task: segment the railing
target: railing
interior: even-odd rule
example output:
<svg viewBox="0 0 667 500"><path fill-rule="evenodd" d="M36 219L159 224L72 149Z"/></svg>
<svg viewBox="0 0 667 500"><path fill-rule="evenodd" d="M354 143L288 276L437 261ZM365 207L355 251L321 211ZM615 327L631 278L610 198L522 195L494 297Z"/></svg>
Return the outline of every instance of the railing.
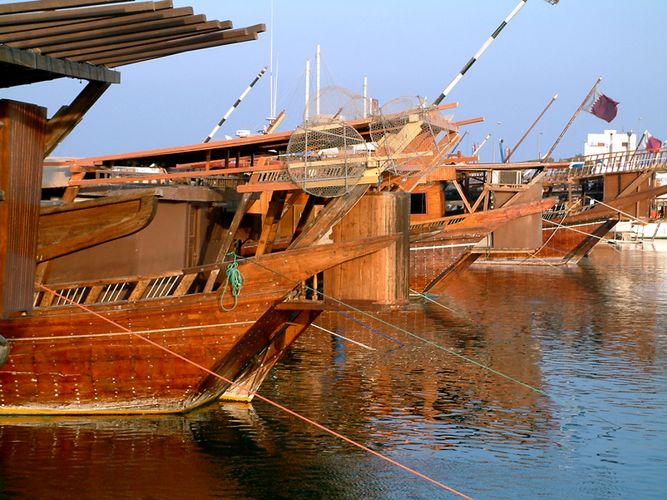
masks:
<svg viewBox="0 0 667 500"><path fill-rule="evenodd" d="M224 263L222 266L214 265L205 266L180 272L168 273L151 277L128 277L73 284L47 285L56 295L38 287L34 293L33 308L40 309L71 306L72 304L95 305L142 301L199 294L206 292L206 284L212 272L217 271L216 275L221 277L214 282L210 292L217 292L224 283L224 274L219 271L225 268ZM287 300L294 301L317 301L322 299L322 274L303 281L289 296Z"/></svg>
<svg viewBox="0 0 667 500"><path fill-rule="evenodd" d="M411 233L423 233L437 230L449 225L456 224L465 220L466 216L452 216L450 217L436 220L410 224L410 229Z"/></svg>
<svg viewBox="0 0 667 500"><path fill-rule="evenodd" d="M551 168L546 168L545 184L554 184L566 182L572 179L578 179L587 177L600 176L605 174L623 172L634 172L667 166L667 147L657 151L629 151L585 156L582 161L573 161L569 167Z"/></svg>

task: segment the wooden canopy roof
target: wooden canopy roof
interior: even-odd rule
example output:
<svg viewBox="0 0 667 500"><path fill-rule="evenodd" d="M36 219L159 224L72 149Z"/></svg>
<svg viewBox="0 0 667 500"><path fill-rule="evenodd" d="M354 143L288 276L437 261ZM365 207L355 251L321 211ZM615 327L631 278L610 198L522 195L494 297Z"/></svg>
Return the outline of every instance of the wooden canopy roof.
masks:
<svg viewBox="0 0 667 500"><path fill-rule="evenodd" d="M234 30L231 21L207 21L204 15L196 15L191 7L174 8L171 0L136 2L132 0L33 0L0 5L0 88L59 78L65 76L100 82L119 83L120 74L110 68L193 50L254 40L266 29L264 23Z"/></svg>

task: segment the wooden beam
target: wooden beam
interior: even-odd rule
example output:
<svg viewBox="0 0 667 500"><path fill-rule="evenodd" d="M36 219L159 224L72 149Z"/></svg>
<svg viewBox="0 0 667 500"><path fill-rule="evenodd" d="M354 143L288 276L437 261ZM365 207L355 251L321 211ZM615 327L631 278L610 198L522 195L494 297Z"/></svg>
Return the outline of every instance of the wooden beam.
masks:
<svg viewBox="0 0 667 500"><path fill-rule="evenodd" d="M254 195L251 193L244 193L237 207L232 221L229 227L224 234L222 242L215 261L216 264L223 262L225 257L234 241L234 237L241 223L242 219L247 212ZM220 270L221 269L216 268L210 273L205 286L204 292L211 292Z"/></svg>
<svg viewBox="0 0 667 500"><path fill-rule="evenodd" d="M140 12L154 11L156 7L155 2L141 2L137 3L128 3L118 6L94 7L90 8L57 10L53 10L35 13L21 14L0 16L0 26L4 26L28 23L57 21L62 20L72 20L104 16L114 16Z"/></svg>
<svg viewBox="0 0 667 500"><path fill-rule="evenodd" d="M120 83L120 73L110 69L98 66L44 56L31 51L16 49L0 44L0 63L6 63L26 69L44 72L44 78L34 79L22 83L30 83L47 79L52 79L60 77L69 77L101 82L114 83ZM2 73L0 77L0 88L18 84L16 75Z"/></svg>
<svg viewBox="0 0 667 500"><path fill-rule="evenodd" d="M78 57L88 54L88 58L92 54L134 46L144 43L148 40L155 42L171 40L180 35L184 35L195 34L210 31L216 31L221 29L221 23L217 21L210 21L197 24L188 24L174 27L129 34L124 36L118 36L111 39L102 39L94 41L87 41L76 44L78 48L73 45L70 49L52 53L51 55L57 57L62 57L85 60L85 58Z"/></svg>
<svg viewBox="0 0 667 500"><path fill-rule="evenodd" d="M33 12L47 10L62 9L76 7L83 7L95 5L117 3L125 2L129 0L39 0L35 1L28 1L16 2L0 5L0 15Z"/></svg>
<svg viewBox="0 0 667 500"><path fill-rule="evenodd" d="M129 22L104 28L82 29L74 33L37 38L10 44L16 47L38 47L44 53L52 55L56 52L111 42L118 36L146 31L157 30L187 24L206 22L206 15L193 15L192 8L186 7L178 9L172 9L154 14L155 19L147 21Z"/></svg>
<svg viewBox="0 0 667 500"><path fill-rule="evenodd" d="M617 198L622 197L629 194L633 191L649 178L656 170L651 169L646 171L645 171L636 177L629 185L622 189L622 190L617 196Z"/></svg>
<svg viewBox="0 0 667 500"><path fill-rule="evenodd" d="M104 19L109 17L99 17L94 18L75 20L63 20L47 22L42 22L5 26L0 26L0 40L4 40L6 36L10 37L22 35L30 36L32 30L40 30L45 28L58 27L58 26L72 28L78 24L97 19Z"/></svg>
<svg viewBox="0 0 667 500"><path fill-rule="evenodd" d="M21 48L18 42L26 43L28 47L33 47L68 42L86 37L93 38L97 32L101 38L106 30L115 27L127 27L151 21L192 14L192 8L170 9L171 2L156 2L156 10L142 13L101 18L101 19L84 20L77 23L54 26L0 36L4 43L11 43L16 47ZM182 14L189 9L190 13Z"/></svg>
<svg viewBox="0 0 667 500"><path fill-rule="evenodd" d="M473 212L472 208L469 203L464 193L463 192L461 187L457 180L452 180L453 183L463 202L465 206L469 213Z"/></svg>
<svg viewBox="0 0 667 500"><path fill-rule="evenodd" d="M81 120L85 114L95 103L110 86L110 82L93 82L88 83L77 96L70 105L61 107L58 111L52 118L48 120L45 141L45 157L49 155L56 147L74 128Z"/></svg>
<svg viewBox="0 0 667 500"><path fill-rule="evenodd" d="M357 185L344 196L332 199L322 210L317 217L306 225L300 235L294 239L288 248L291 249L302 248L313 244L321 238L352 209L361 198L369 189L369 185Z"/></svg>
<svg viewBox="0 0 667 500"><path fill-rule="evenodd" d="M262 231L255 255L258 256L267 253L271 253L273 243L277 234L278 228L284 210L287 195L287 191L273 191L268 209L263 221Z"/></svg>
<svg viewBox="0 0 667 500"><path fill-rule="evenodd" d="M177 54L200 49L256 40L258 37L256 31L246 36L229 39L223 39L197 43L180 47L171 47L133 55L119 56L115 58L106 59L101 61L96 61L96 64L104 64L109 67L114 67L131 64L169 55Z"/></svg>

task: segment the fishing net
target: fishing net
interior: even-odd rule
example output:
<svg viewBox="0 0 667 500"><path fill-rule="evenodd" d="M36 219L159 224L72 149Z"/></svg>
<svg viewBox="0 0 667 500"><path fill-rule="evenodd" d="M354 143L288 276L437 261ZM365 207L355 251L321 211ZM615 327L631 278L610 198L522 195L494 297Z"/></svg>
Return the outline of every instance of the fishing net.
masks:
<svg viewBox="0 0 667 500"><path fill-rule="evenodd" d="M448 130L451 126L449 118L443 118L437 109L428 106L418 97L401 97L388 102L379 109L370 122L370 135L376 149L375 154L376 158L380 163L381 170L387 170L398 175L407 176L424 172L434 167L434 162L438 162L443 155L448 144L440 139L441 132Z"/></svg>
<svg viewBox="0 0 667 500"><path fill-rule="evenodd" d="M336 197L344 195L357 185L367 167L368 153L365 141L355 129L341 120L332 117L326 122L320 114L318 122L305 122L292 133L283 160L286 164L291 179L305 192L322 197Z"/></svg>

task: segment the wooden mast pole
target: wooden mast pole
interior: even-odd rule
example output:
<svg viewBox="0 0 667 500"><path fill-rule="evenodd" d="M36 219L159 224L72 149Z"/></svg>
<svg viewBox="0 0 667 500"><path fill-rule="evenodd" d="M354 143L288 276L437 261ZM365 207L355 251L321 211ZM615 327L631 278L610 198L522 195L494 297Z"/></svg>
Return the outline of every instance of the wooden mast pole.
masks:
<svg viewBox="0 0 667 500"><path fill-rule="evenodd" d="M548 151L543 158L548 159L575 120L583 109L586 104L595 91L602 79L600 76L584 99L579 107L575 112L555 142Z"/></svg>
<svg viewBox="0 0 667 500"><path fill-rule="evenodd" d="M505 162L509 162L511 158L514 153L533 129L536 125L541 119L549 108L555 101L558 97L558 94L555 94L547 105L541 113L529 128L520 139L508 155Z"/></svg>

